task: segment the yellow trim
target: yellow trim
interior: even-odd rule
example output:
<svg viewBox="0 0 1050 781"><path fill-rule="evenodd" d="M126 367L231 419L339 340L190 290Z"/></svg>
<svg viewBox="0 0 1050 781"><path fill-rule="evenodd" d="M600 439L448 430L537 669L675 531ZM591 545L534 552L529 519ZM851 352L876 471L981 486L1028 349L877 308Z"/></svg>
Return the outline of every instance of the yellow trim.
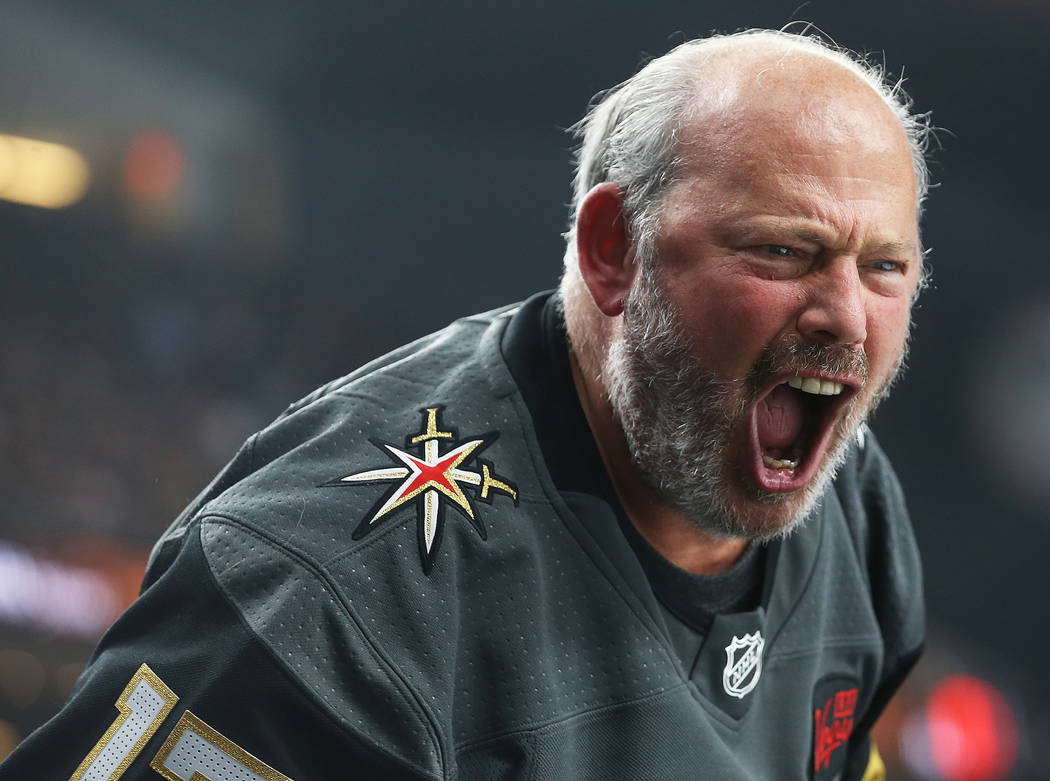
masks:
<svg viewBox="0 0 1050 781"><path fill-rule="evenodd" d="M513 500L517 501L517 492L508 484L493 477L489 471L487 464L482 463L483 477L481 496L482 500L488 498L489 488L503 491L509 495Z"/></svg>
<svg viewBox="0 0 1050 781"><path fill-rule="evenodd" d="M168 781L216 781L195 771L190 779L183 779L171 772L164 764L185 732L191 731L267 781L291 781L293 780L275 770L208 725L187 709L183 714L167 739L149 766Z"/></svg>
<svg viewBox="0 0 1050 781"><path fill-rule="evenodd" d="M421 434L414 437L410 440L410 444L416 444L438 438L453 438L452 432L437 431L437 417L439 409L435 407L426 409L427 418L425 431Z"/></svg>
<svg viewBox="0 0 1050 781"><path fill-rule="evenodd" d="M425 525L424 532L427 551L431 549L435 533L434 526L436 513L434 504L437 497L433 490L426 492L425 499L425 506L424 517Z"/></svg>
<svg viewBox="0 0 1050 781"><path fill-rule="evenodd" d="M886 781L886 767L873 739L870 745L869 761L866 769L861 781Z"/></svg>
<svg viewBox="0 0 1050 781"><path fill-rule="evenodd" d="M147 728L106 781L116 781L122 776L169 714L179 699L146 664L142 664L125 688L115 704L120 714L114 721L77 768L69 781L80 781L91 765L106 747L120 728L133 712L127 701L139 683L145 680L149 687L164 700L164 705Z"/></svg>

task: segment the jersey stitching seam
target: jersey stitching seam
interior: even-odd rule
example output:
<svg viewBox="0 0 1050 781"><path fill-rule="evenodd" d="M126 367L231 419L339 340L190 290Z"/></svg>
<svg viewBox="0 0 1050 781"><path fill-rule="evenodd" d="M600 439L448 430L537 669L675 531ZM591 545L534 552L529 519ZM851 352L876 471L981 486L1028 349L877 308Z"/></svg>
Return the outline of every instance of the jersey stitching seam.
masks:
<svg viewBox="0 0 1050 781"><path fill-rule="evenodd" d="M795 649L769 655L769 662L781 660L790 660L807 656L826 648L854 648L863 649L870 648L873 642L877 645L882 639L877 633L872 635L833 639L826 641L822 641L820 645L814 645L801 649Z"/></svg>
<svg viewBox="0 0 1050 781"><path fill-rule="evenodd" d="M349 397L359 396L371 400L376 400L376 399L354 388L355 385L375 376L374 374L368 374L356 379L344 388L337 389L332 391L328 396ZM384 377L389 377L409 385L419 388L433 388L432 384L422 382L412 377L403 375L391 368L385 368L378 370L383 372Z"/></svg>
<svg viewBox="0 0 1050 781"><path fill-rule="evenodd" d="M421 352L449 338L453 333L450 329L459 324L461 330L485 330L489 323L468 318L463 318L452 323L444 329L422 337L404 347L416 347L417 349L407 350L392 362L376 366L368 372L358 373L368 365L347 376L342 384L329 390L321 397L336 396L346 396L355 393L352 389L355 384L380 374L384 374L416 387L430 389L434 385L422 381L414 377L401 374L398 370L401 364L419 357Z"/></svg>
<svg viewBox="0 0 1050 781"><path fill-rule="evenodd" d="M345 389L337 389L326 395L327 399L336 398L350 400L359 400L375 404L380 410L384 410L388 407L382 398L352 387Z"/></svg>
<svg viewBox="0 0 1050 781"><path fill-rule="evenodd" d="M256 470L256 446L262 432L260 431L252 435L249 440L248 447L248 474L253 474Z"/></svg>
<svg viewBox="0 0 1050 781"><path fill-rule="evenodd" d="M324 391L314 401L336 395L346 395L346 389L365 379L389 370L407 361L417 358L420 353L438 342L449 333L449 329L457 324L475 326L475 323L469 322L474 318L463 318L450 324L444 329L423 336L395 350L396 357L390 360L390 354L378 357L346 375L324 386ZM313 393L296 403L298 404L310 399ZM411 380L395 373L396 377Z"/></svg>
<svg viewBox="0 0 1050 781"><path fill-rule="evenodd" d="M657 698L683 688L687 688L689 684L685 682L678 682L669 687L657 688L640 695L610 702L597 707L577 709L567 713L561 714L556 717L519 726L499 732L488 734L454 746L455 752L460 753L515 735L535 735L545 730L549 730L578 717L600 714L607 711Z"/></svg>
<svg viewBox="0 0 1050 781"><path fill-rule="evenodd" d="M361 541L354 541L351 546L335 554L319 563L320 567L326 570L330 567L338 564L380 542L397 530L401 529L409 523L415 520L415 514L411 507L400 508L390 515L390 520L381 526L375 527ZM399 521L393 522L399 514L404 516ZM413 543L415 539L413 535Z"/></svg>
<svg viewBox="0 0 1050 781"><path fill-rule="evenodd" d="M425 704L420 701L417 694L397 669L375 644L371 637L365 632L356 616L349 608L332 582L328 573L314 566L295 551L287 548L278 541L261 531L253 529L237 518L217 513L210 513L200 518L200 525L211 518L223 525L235 526L244 532L269 544L287 557L294 559L303 571L310 573L316 580L320 581L341 606L364 641L369 653L388 668L388 678L397 684L396 688L409 706L417 715L430 732L438 752L440 777L444 777L447 764L436 721L427 711ZM415 770L422 772L429 777L434 777L430 771L405 758L391 752L363 734L366 741L378 750ZM212 570L209 562L209 572L226 598L234 605L235 611L252 635L259 636L251 626L247 624L229 593ZM340 728L358 732L352 725L335 722ZM264 641L263 645L272 656L270 644ZM316 694L306 689L311 699L316 699ZM283 661L280 669L285 669Z"/></svg>

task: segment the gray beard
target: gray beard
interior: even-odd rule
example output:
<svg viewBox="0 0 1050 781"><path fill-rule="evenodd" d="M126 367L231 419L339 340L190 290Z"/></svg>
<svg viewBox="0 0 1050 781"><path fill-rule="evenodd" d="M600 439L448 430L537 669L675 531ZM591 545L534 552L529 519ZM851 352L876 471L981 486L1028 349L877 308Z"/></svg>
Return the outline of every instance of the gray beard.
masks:
<svg viewBox="0 0 1050 781"><path fill-rule="evenodd" d="M683 333L677 311L661 287L652 264L642 262L637 281L624 305L622 335L612 341L603 366L603 380L614 412L621 425L633 463L647 485L709 535L765 541L787 536L803 522L820 500L843 462L858 428L878 402L886 396L904 358L876 394L863 407L855 396L840 419L817 472L805 488L792 494L766 492L755 485L744 469L733 469L726 458L733 435L749 425L749 411L769 382L782 372L807 368L867 378L868 368L863 353L841 346L810 345L791 339L768 347L745 379L725 380L699 366ZM776 523L768 523L751 516L740 505L739 495L768 506L785 506ZM730 491L731 480L737 486L737 500Z"/></svg>

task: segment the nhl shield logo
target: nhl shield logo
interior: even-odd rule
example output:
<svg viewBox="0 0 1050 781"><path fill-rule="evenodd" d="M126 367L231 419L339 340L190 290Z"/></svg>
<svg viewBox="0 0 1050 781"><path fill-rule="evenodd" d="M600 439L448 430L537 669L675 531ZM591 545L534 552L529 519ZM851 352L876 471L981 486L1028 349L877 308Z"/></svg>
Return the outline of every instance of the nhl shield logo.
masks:
<svg viewBox="0 0 1050 781"><path fill-rule="evenodd" d="M762 657L765 642L760 630L740 637L734 635L729 645L725 648L727 659L723 674L723 686L728 695L741 699L754 689L760 677Z"/></svg>

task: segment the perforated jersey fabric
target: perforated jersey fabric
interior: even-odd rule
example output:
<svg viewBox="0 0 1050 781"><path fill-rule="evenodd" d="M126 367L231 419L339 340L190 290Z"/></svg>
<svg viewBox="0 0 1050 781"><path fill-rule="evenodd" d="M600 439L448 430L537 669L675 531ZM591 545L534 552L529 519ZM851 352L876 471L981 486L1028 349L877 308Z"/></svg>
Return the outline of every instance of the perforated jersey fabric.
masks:
<svg viewBox="0 0 1050 781"><path fill-rule="evenodd" d="M143 663L180 698L121 778L159 778L150 765L182 715L189 710L227 740L216 754L207 739L168 761L170 778L187 778L198 762L211 763L229 778L348 779L792 779L859 778L868 754L867 730L921 650L924 623L919 560L899 487L873 436L856 447L815 515L768 560L762 604L713 618L694 662L683 660L641 566L607 500L554 485L530 413L501 350L502 335L521 310L516 306L456 322L315 392L249 440L230 464L167 531L153 551L140 598L106 634L67 706L0 765L0 781L70 778L119 715L114 703ZM399 467L390 445L408 452L434 409L443 453L457 443L483 438L484 454L456 468L500 478L505 488L481 498L480 483L466 488L474 518L443 493L440 530L429 570L420 555L422 507L414 498L369 524L395 483L339 484L346 476ZM813 704L830 683L857 695L847 741L829 751L833 762L820 765ZM760 674L745 695L727 693L727 646L754 630L764 638Z"/></svg>

